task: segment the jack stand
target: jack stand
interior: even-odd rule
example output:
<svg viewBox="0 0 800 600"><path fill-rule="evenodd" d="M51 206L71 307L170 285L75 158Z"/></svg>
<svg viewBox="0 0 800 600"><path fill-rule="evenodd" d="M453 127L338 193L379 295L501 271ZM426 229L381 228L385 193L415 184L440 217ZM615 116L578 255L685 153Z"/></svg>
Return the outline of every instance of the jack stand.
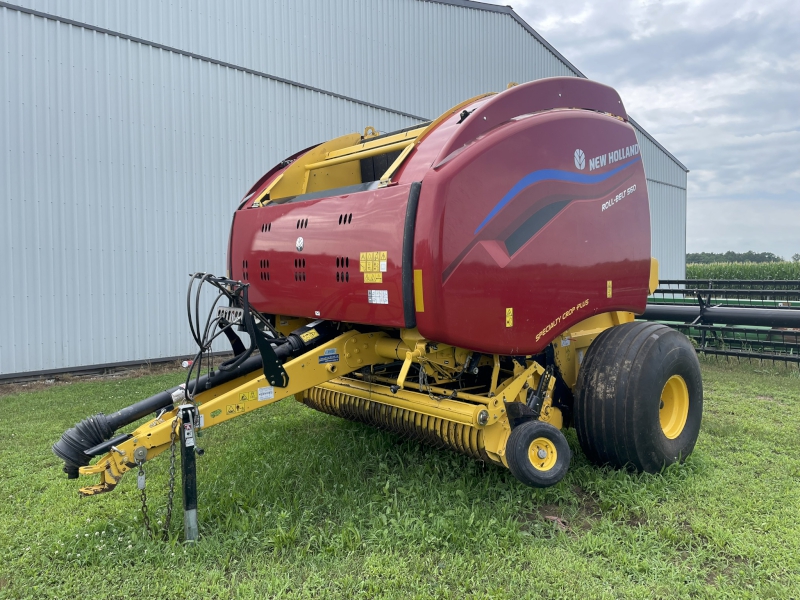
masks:
<svg viewBox="0 0 800 600"><path fill-rule="evenodd" d="M181 463L183 494L184 520L184 538L186 542L196 542L199 536L197 514L197 487L195 441L196 436L195 421L197 410L195 406L188 404L179 407L179 413L181 417Z"/></svg>

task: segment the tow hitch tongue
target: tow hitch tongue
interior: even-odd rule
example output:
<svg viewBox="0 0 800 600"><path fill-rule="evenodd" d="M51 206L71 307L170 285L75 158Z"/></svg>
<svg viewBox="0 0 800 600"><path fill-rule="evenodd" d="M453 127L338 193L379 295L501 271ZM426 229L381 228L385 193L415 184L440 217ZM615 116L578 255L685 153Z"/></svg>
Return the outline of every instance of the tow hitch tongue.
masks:
<svg viewBox="0 0 800 600"><path fill-rule="evenodd" d="M172 410L174 401L173 395L179 393L182 397L184 388L175 386L109 415L101 413L83 420L62 434L61 439L52 446L53 452L66 463L63 469L69 479L77 479L80 468L88 465L93 457L102 455L121 442L131 438L131 434L124 434L110 439L115 431L148 415L164 409ZM211 389L261 369L262 365L261 356L257 355L247 360L234 370L226 372L217 371L212 379L206 375L200 376L199 381L193 380L186 386L191 394L196 391Z"/></svg>
<svg viewBox="0 0 800 600"><path fill-rule="evenodd" d="M185 384L168 389L109 415L101 413L83 420L65 432L52 448L54 453L64 461L64 471L71 480L82 474L100 474L102 483L80 489L81 495L95 495L113 490L124 472L139 467L138 485L143 497L143 509L146 515L144 463L172 446L180 439L181 468L184 509L184 532L187 542L198 539L196 457L203 454L197 445L197 431L293 394L297 390L277 391L290 385L290 376L283 367L286 361L309 352L340 335L338 327L325 320L306 324L285 337L272 330L268 322L251 311L247 298L247 285L203 274L202 282L211 284L230 300L232 306L209 313L203 337L197 338L200 349L192 364L197 367ZM215 336L224 333L238 353L215 370L200 376L199 370ZM113 436L116 431L150 414L156 417L133 432ZM246 348L233 330L235 324L250 334L250 347ZM90 465L92 457L101 457L96 464ZM331 377L334 370L327 370L325 380Z"/></svg>

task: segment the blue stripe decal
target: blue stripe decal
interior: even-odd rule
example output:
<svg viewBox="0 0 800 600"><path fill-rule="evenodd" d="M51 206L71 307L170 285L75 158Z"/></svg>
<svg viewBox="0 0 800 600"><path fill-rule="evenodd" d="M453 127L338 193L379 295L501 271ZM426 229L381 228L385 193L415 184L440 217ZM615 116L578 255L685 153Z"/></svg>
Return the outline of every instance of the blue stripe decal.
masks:
<svg viewBox="0 0 800 600"><path fill-rule="evenodd" d="M606 173L594 175L551 169L546 169L533 172L523 177L498 203L490 212L474 232L477 235L499 211L528 186L541 181L550 180L586 184L600 183L633 164L641 160L641 155L635 158Z"/></svg>

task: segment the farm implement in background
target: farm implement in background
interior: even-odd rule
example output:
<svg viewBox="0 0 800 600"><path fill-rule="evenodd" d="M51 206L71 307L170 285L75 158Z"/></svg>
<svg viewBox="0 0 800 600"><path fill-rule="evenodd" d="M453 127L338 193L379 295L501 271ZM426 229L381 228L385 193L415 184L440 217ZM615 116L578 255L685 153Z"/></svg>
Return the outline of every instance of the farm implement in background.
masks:
<svg viewBox="0 0 800 600"><path fill-rule="evenodd" d="M661 322L684 333L695 342L697 351L705 354L777 361L800 364L800 280L726 280L662 280L650 298L642 319Z"/></svg>

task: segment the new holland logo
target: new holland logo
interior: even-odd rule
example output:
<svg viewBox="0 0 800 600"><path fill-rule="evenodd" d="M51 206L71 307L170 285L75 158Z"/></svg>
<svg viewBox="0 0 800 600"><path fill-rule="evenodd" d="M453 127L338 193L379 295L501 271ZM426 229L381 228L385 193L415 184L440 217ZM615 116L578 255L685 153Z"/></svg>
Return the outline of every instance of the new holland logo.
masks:
<svg viewBox="0 0 800 600"><path fill-rule="evenodd" d="M584 170L586 163L585 156L584 152L580 149L576 149L574 153L574 162L576 167L580 170Z"/></svg>

